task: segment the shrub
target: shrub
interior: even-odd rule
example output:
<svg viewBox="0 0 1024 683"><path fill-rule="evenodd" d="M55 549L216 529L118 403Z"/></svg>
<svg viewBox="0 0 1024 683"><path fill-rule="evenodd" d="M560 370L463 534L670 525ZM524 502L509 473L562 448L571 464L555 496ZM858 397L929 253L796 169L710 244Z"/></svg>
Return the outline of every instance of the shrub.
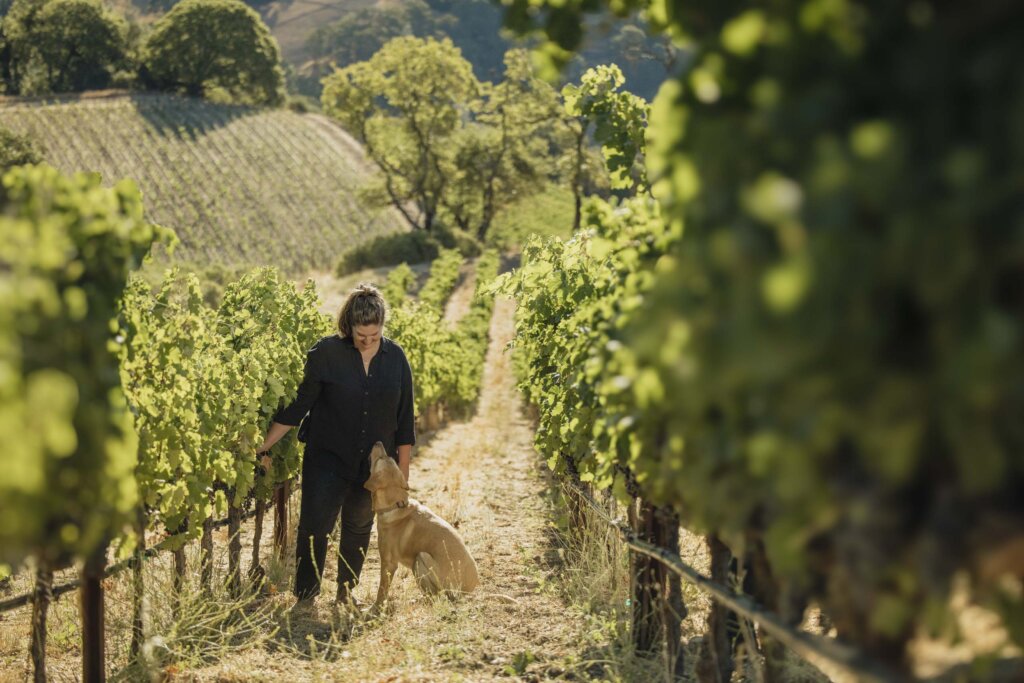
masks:
<svg viewBox="0 0 1024 683"><path fill-rule="evenodd" d="M38 163L43 160L37 144L28 136L19 134L4 128L0 127L0 174L15 166Z"/></svg>
<svg viewBox="0 0 1024 683"><path fill-rule="evenodd" d="M390 234L377 237L356 247L343 255L339 260L336 267L336 274L340 277L363 269L393 266L402 263L420 263L434 260L439 254L442 248L456 249L465 257L477 256L482 250L480 243L473 237L461 231L440 229L431 234L421 230Z"/></svg>

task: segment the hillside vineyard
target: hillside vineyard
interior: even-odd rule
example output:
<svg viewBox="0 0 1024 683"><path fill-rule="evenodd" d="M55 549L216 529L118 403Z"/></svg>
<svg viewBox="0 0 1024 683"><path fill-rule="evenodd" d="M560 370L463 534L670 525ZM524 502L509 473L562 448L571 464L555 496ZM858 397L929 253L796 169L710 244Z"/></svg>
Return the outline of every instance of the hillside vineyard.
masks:
<svg viewBox="0 0 1024 683"><path fill-rule="evenodd" d="M217 104L170 95L137 94L77 100L26 101L3 105L3 125L38 141L45 148L47 161L65 172L96 171L108 186L123 178L133 178L143 193L149 220L174 229L181 240L174 257L179 260L230 266L259 264L274 265L296 273L333 265L338 255L369 237L401 230L400 218L390 210L367 209L359 201L356 193L368 170L360 148L343 130L321 117L280 110Z"/></svg>

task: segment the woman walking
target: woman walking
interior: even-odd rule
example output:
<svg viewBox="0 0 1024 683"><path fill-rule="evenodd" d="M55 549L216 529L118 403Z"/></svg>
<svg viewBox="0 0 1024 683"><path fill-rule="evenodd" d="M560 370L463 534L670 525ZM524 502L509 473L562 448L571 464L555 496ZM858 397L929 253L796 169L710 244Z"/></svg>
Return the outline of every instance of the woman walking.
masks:
<svg viewBox="0 0 1024 683"><path fill-rule="evenodd" d="M328 537L341 513L341 536L338 560L338 603L349 603L363 564L374 519L370 492L362 487L369 476L368 456L374 443L380 441L408 479L411 450L415 441L412 373L402 348L382 334L388 308L378 288L360 283L350 294L337 317L337 332L318 341L308 352L303 379L294 402L277 413L259 452L265 468L271 463L267 451L308 413L305 455L302 468L302 495L296 547L296 574L294 592L300 601L313 599L319 594Z"/></svg>

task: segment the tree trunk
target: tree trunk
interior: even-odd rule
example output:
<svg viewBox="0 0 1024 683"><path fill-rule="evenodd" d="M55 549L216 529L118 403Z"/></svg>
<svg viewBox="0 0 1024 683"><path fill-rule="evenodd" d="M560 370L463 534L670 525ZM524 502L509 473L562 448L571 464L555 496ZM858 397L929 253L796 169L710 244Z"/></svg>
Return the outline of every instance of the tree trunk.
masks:
<svg viewBox="0 0 1024 683"><path fill-rule="evenodd" d="M47 564L41 564L37 569L34 590L32 613L30 651L33 668L33 680L37 683L43 683L47 680L46 661L47 616L49 606L52 600L52 592L53 572Z"/></svg>

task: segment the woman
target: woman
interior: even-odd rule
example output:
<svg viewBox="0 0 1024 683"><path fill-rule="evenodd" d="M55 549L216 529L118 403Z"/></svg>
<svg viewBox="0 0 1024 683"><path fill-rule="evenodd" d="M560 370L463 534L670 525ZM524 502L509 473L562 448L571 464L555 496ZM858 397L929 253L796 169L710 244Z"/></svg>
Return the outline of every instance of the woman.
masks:
<svg viewBox="0 0 1024 683"><path fill-rule="evenodd" d="M374 518L370 492L362 487L369 476L368 456L375 441L381 441L408 480L411 451L415 441L412 372L402 348L382 334L387 310L379 289L362 283L351 292L337 317L337 332L318 341L308 353L303 380L294 401L276 414L263 444L258 448L264 467L269 467L270 459L265 453L308 413L308 431L302 473L302 493L296 552L295 595L302 601L318 596L328 537L341 511L337 602L348 603L364 562Z"/></svg>

